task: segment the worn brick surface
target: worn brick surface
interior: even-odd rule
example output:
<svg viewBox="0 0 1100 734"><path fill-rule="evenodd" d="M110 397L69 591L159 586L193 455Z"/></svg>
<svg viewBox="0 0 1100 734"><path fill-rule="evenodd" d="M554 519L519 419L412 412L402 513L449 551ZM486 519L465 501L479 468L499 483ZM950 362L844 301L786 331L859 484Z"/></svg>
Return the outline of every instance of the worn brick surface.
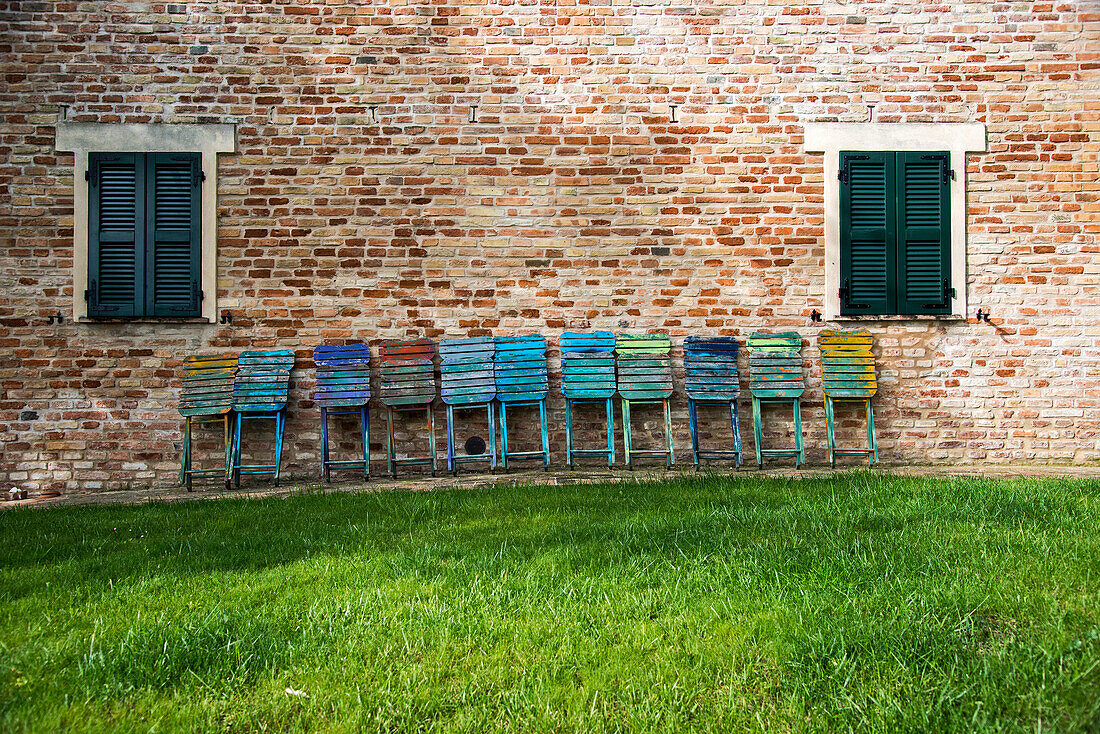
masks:
<svg viewBox="0 0 1100 734"><path fill-rule="evenodd" d="M668 329L678 339L690 333L746 334L757 328L797 329L805 335L809 387L804 419L810 461L823 460L824 430L811 310L822 306L824 282L822 157L803 151L803 126L818 121L878 121L985 122L990 150L968 157L969 303L992 309L994 325L937 321L876 321L881 389L876 404L882 458L894 463L1094 463L1100 461L1100 218L1096 135L1100 126L1100 12L1094 3L888 3L670 2L666 0L237 3L219 0L173 4L0 1L0 480L35 488L89 489L175 481L181 430L175 407L182 356L195 351L280 346L298 351L285 464L289 475L316 472L318 429L308 354L318 341L522 333L586 329ZM237 122L238 154L220 157L218 307L232 311L234 324L72 324L72 156L53 149L60 104L73 120L111 122ZM687 445L685 400L678 396L674 420L682 459ZM786 423L776 415L774 441L785 440ZM561 398L553 401L553 423L562 424ZM563 455L561 431L554 429L555 456ZM60 309L65 323L46 323ZM750 423L741 426L751 451Z"/></svg>

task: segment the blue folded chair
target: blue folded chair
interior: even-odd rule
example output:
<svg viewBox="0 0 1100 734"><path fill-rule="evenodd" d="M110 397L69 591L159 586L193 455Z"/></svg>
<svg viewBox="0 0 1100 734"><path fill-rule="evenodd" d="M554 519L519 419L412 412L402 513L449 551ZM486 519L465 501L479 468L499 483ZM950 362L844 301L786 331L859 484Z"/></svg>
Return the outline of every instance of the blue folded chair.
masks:
<svg viewBox="0 0 1100 734"><path fill-rule="evenodd" d="M316 390L313 398L321 410L322 422L322 472L326 481L330 480L331 469L361 469L365 479L369 478L369 452L370 348L365 344L351 344L340 346L316 346L313 354L316 367ZM358 415L361 423L362 458L349 460L330 460L328 418L332 415Z"/></svg>
<svg viewBox="0 0 1100 734"><path fill-rule="evenodd" d="M232 408L236 416L236 426L232 467L236 485L240 486L241 474L272 475L275 485L279 482L283 437L285 427L290 375L295 360L293 352L288 350L256 351L245 351L239 355L237 371L235 375ZM275 456L273 464L242 464L241 458L243 429L245 421L275 420Z"/></svg>
<svg viewBox="0 0 1100 734"><path fill-rule="evenodd" d="M703 459L720 459L732 457L738 467L743 463L743 453L739 428L737 400L740 392L738 365L739 345L735 337L704 337L690 336L684 342L685 389L688 397L690 430L694 463L698 470ZM715 404L728 405L732 424L733 440L733 449L700 449L697 420L697 404Z"/></svg>

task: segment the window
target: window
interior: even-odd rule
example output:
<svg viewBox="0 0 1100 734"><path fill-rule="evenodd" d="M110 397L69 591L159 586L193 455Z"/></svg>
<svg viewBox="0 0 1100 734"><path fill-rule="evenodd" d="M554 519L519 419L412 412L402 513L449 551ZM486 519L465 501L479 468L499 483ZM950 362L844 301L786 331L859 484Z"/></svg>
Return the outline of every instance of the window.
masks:
<svg viewBox="0 0 1100 734"><path fill-rule="evenodd" d="M983 123L848 123L826 122L805 124L804 150L823 153L824 273L819 281L825 289L815 294L827 320L942 318L961 319L967 314L966 197L967 154L986 150L986 131Z"/></svg>
<svg viewBox="0 0 1100 734"><path fill-rule="evenodd" d="M953 294L951 279L950 187L952 174L949 152L840 152L840 306L842 315L933 315L949 313Z"/></svg>
<svg viewBox="0 0 1100 734"><path fill-rule="evenodd" d="M72 308L74 320L203 320L209 323L217 321L217 186L218 155L236 152L234 123L104 123L59 121L54 129L56 150L73 152L73 224Z"/></svg>
<svg viewBox="0 0 1100 734"><path fill-rule="evenodd" d="M201 212L200 201L202 176L199 153L92 153L89 157L89 234L88 285L85 296L90 317L198 317L201 313L202 290L200 260L201 252Z"/></svg>

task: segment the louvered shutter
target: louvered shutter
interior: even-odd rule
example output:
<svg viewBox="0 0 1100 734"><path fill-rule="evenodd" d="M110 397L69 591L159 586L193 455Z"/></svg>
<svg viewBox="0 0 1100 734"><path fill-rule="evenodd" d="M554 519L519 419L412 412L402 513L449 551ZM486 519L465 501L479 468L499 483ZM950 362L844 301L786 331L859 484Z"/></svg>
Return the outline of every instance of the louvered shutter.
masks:
<svg viewBox="0 0 1100 734"><path fill-rule="evenodd" d="M87 298L89 315L95 317L131 317L142 314L144 293L143 207L139 194L144 188L143 156L132 154L92 154L89 158L89 258Z"/></svg>
<svg viewBox="0 0 1100 734"><path fill-rule="evenodd" d="M896 282L894 275L896 268L895 220L896 216L893 154L882 152L841 152L840 219L841 313L847 315L888 314L894 310Z"/></svg>
<svg viewBox="0 0 1100 734"><path fill-rule="evenodd" d="M200 226L201 164L199 154L158 154L147 154L146 227L145 308L147 316L199 316L201 312L200 261Z"/></svg>
<svg viewBox="0 0 1100 734"><path fill-rule="evenodd" d="M897 218L898 244L898 312L905 314L940 314L949 312L952 292L950 285L950 197L949 181L950 165L948 153L907 152L896 154L897 166L896 178L898 206Z"/></svg>

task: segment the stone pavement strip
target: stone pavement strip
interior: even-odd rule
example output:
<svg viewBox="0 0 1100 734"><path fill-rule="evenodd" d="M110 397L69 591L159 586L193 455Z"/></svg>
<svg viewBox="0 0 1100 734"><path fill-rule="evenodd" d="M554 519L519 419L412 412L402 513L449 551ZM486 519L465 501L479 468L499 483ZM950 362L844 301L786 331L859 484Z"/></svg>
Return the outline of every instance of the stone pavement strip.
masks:
<svg viewBox="0 0 1100 734"><path fill-rule="evenodd" d="M173 502L225 498L285 497L304 492L324 493L339 492L425 491L457 488L504 487L529 484L560 485L640 481L667 478L696 476L697 472L690 466L666 471L660 468L631 470L586 469L572 471L555 468L548 472L533 470L504 473L464 473L454 477L448 474L435 477L427 475L402 477L396 480L388 477L374 477L365 482L361 479L337 481L327 484L320 479L310 480L297 478L276 486L261 480L245 484L239 489L226 490L220 485L197 485L192 493L179 486L157 486L108 491L71 492L57 497L32 496L25 500L0 502L0 510L22 507L53 507L77 505L122 505L152 502ZM1100 466L1017 465L1013 466L966 465L962 466L892 466L870 469L877 473L907 476L981 476L993 478L1033 477L1037 478L1056 477L1100 480ZM801 478L828 476L838 471L824 467L804 468L733 469L727 467L705 469L698 474L738 477L778 477Z"/></svg>

